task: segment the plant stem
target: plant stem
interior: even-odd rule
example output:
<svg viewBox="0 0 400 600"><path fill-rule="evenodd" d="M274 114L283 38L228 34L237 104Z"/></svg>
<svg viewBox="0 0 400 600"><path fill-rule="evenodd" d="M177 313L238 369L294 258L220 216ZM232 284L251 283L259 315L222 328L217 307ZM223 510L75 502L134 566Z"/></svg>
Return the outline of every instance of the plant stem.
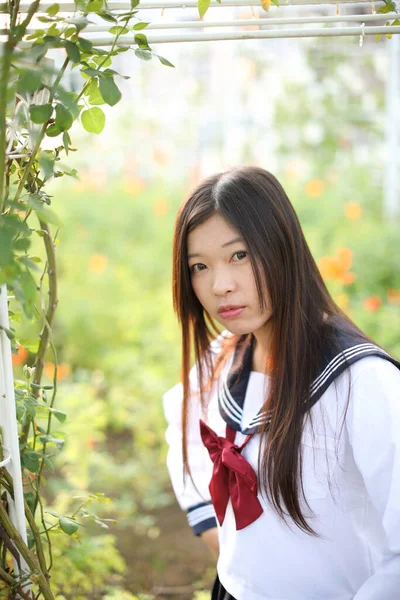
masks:
<svg viewBox="0 0 400 600"><path fill-rule="evenodd" d="M8 536L12 540L31 571L31 574L35 573L36 577L37 583L45 599L46 600L55 600L52 592L49 587L45 574L41 571L39 563L36 557L28 548L22 539L18 531L11 522L7 513L2 503L0 501L0 520Z"/></svg>
<svg viewBox="0 0 400 600"><path fill-rule="evenodd" d="M35 540L36 548L40 566L44 574L48 577L48 575L44 553L41 540L40 533L38 529L33 515L26 500L24 500L25 514L32 532L32 534ZM6 469L2 469L2 476L6 484L5 486L7 490L10 494L13 499L14 497L14 492L13 481L11 476Z"/></svg>
<svg viewBox="0 0 400 600"><path fill-rule="evenodd" d="M8 85L10 70L10 64L12 52L12 45L9 39L3 45L3 51L0 64L0 118L0 218L2 214L5 198L5 184L7 159L6 154L6 147L7 143L6 138L6 125L7 97Z"/></svg>
<svg viewBox="0 0 400 600"><path fill-rule="evenodd" d="M50 234L48 224L39 220L41 229L45 234L43 237L47 256L48 268L47 268L49 287L49 298L47 311L45 317L45 321L40 336L40 341L35 362L35 369L33 382L35 385L32 392L37 397L40 384L42 376L44 364L44 358L48 345L55 312L58 303L57 292L56 262L55 253L55 246ZM29 434L30 422L22 428L20 439L20 443L25 444Z"/></svg>

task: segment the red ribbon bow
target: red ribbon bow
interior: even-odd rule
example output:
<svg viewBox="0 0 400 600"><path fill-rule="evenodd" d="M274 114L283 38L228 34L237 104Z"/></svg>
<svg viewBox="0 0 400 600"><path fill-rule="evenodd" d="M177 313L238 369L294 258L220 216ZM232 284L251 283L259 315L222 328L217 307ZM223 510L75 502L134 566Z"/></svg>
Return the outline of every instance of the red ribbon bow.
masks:
<svg viewBox="0 0 400 600"><path fill-rule="evenodd" d="M233 443L235 438L235 431L227 425L226 438L220 437L200 419L200 427L202 440L207 449L214 464L213 473L209 487L212 500L220 526L224 520L229 499L231 498L237 530L242 529L254 522L263 513L263 509L257 497L257 477L251 466L240 453L252 436L248 436L242 445L238 446Z"/></svg>

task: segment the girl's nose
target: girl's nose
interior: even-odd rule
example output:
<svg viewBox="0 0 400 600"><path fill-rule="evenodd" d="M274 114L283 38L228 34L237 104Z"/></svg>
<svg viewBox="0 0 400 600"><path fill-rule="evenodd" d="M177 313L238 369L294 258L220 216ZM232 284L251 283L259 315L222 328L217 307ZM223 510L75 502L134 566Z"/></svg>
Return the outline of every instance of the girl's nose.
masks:
<svg viewBox="0 0 400 600"><path fill-rule="evenodd" d="M228 273L219 272L214 279L212 291L214 295L223 296L235 290L236 286L235 282L231 278Z"/></svg>

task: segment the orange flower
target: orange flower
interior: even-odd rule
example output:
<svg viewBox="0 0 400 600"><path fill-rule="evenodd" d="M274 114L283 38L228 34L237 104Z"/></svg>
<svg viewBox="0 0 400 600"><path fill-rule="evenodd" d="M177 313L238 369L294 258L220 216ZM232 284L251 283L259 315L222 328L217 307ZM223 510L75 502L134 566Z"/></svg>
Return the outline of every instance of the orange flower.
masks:
<svg viewBox="0 0 400 600"><path fill-rule="evenodd" d="M337 251L335 256L331 256L321 257L318 262L319 269L324 280L335 279L341 281L344 285L348 285L354 282L356 277L350 270L352 263L352 252L349 248L341 247Z"/></svg>
<svg viewBox="0 0 400 600"><path fill-rule="evenodd" d="M86 446L91 449L95 448L97 444L97 442L93 437L89 436L86 439Z"/></svg>
<svg viewBox="0 0 400 600"><path fill-rule="evenodd" d="M71 371L70 365L66 363L61 363L58 365L57 376L57 382L60 381L69 375ZM54 375L54 365L51 363L45 363L43 369L44 373L49 379L53 379Z"/></svg>
<svg viewBox="0 0 400 600"><path fill-rule="evenodd" d="M154 215L159 216L165 216L168 212L168 203L166 199L161 198L154 203L153 207L153 211Z"/></svg>
<svg viewBox="0 0 400 600"><path fill-rule="evenodd" d="M159 149L155 148L153 151L153 158L154 162L158 165L163 166L167 165L170 161L168 156L166 153Z"/></svg>
<svg viewBox="0 0 400 600"><path fill-rule="evenodd" d="M308 196L313 197L320 197L325 187L325 183L321 180L315 179L308 181L305 187L306 192Z"/></svg>
<svg viewBox="0 0 400 600"><path fill-rule="evenodd" d="M18 355L12 354L12 363L14 367L21 365L26 364L28 356L28 351L27 349L23 347L18 345L17 347Z"/></svg>
<svg viewBox="0 0 400 600"><path fill-rule="evenodd" d="M346 218L347 218L351 220L357 220L361 217L362 213L362 208L360 204L358 203L350 202L345 205L345 207L344 211Z"/></svg>
<svg viewBox="0 0 400 600"><path fill-rule="evenodd" d="M376 295L374 295L365 299L363 303L364 309L369 312L374 312L378 310L382 304L382 301L380 297Z"/></svg>
<svg viewBox="0 0 400 600"><path fill-rule="evenodd" d="M391 304L395 304L395 305L399 304L400 306L400 290L388 289L387 292L387 296L388 300Z"/></svg>
<svg viewBox="0 0 400 600"><path fill-rule="evenodd" d="M95 254L90 257L89 262L89 269L91 272L100 274L104 272L106 270L108 263L108 259L105 255Z"/></svg>

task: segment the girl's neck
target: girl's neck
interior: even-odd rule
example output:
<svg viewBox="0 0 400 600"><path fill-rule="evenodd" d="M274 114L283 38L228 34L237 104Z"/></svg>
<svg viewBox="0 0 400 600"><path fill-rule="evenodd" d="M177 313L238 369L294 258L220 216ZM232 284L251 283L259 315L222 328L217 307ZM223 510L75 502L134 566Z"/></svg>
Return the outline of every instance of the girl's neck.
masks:
<svg viewBox="0 0 400 600"><path fill-rule="evenodd" d="M270 373L270 340L267 335L259 335L254 334L255 340L253 349L252 364L252 370L266 374Z"/></svg>

